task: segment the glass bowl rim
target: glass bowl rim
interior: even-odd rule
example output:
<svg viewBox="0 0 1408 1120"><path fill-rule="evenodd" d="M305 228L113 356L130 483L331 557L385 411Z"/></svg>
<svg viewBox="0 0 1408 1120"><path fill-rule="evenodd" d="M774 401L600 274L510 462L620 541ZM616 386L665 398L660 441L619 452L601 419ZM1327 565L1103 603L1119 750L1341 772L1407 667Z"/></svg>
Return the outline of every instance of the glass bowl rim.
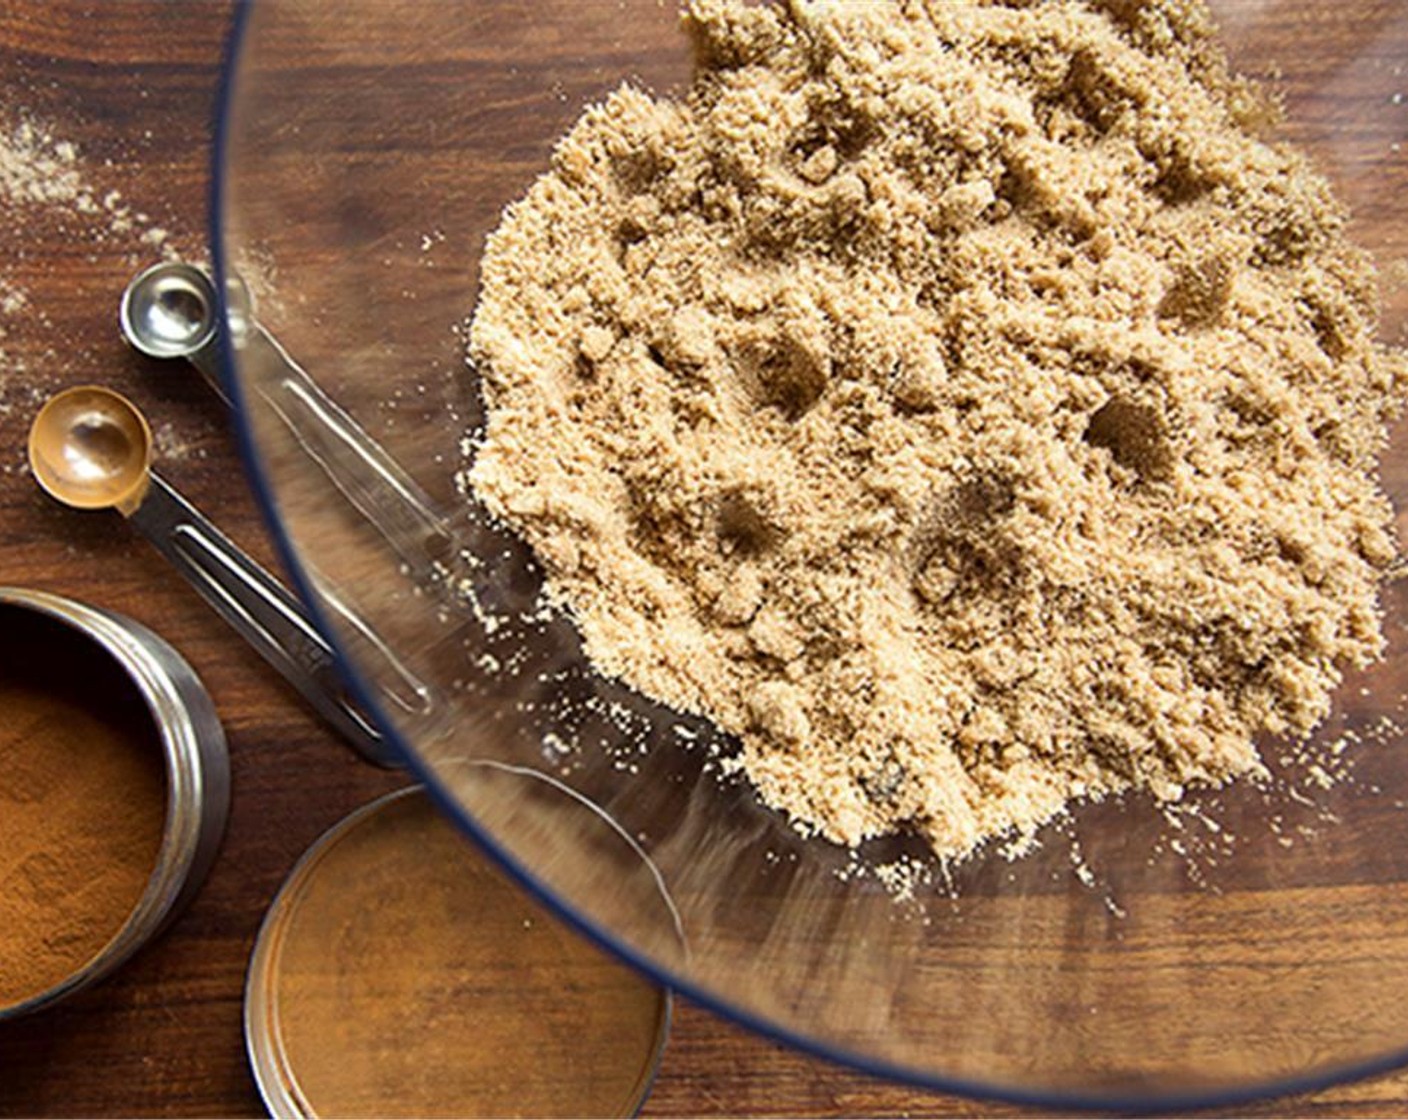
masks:
<svg viewBox="0 0 1408 1120"><path fill-rule="evenodd" d="M355 700L368 711L412 777L424 786L442 813L553 915L642 974L715 1014L766 1039L857 1072L934 1092L1032 1107L1140 1114L1214 1108L1316 1092L1339 1084L1371 1078L1408 1066L1408 1044L1380 1056L1300 1074L1200 1090L1109 1091L1032 1087L952 1075L887 1060L832 1044L737 1006L690 977L653 961L552 890L455 800L444 783L401 735L334 628L280 515L273 479L259 455L228 329L219 332L219 370L229 400L236 446L255 502L278 557L299 598L334 651L338 669ZM253 0L235 6L229 25L216 91L208 195L208 218L218 322L231 322L226 289L232 273L223 220L228 207L227 178L233 169L230 150L241 63L250 48L253 14L274 0Z"/></svg>

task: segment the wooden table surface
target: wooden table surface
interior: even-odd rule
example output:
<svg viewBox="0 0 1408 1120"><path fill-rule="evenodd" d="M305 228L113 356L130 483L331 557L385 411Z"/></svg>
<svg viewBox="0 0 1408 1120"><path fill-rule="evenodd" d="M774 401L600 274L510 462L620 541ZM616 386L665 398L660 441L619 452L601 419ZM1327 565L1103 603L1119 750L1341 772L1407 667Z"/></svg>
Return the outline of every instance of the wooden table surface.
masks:
<svg viewBox="0 0 1408 1120"><path fill-rule="evenodd" d="M240 542L267 561L271 555L217 402L186 369L142 360L124 347L116 327L116 299L132 272L167 246L194 258L204 256L208 147L218 67L230 12L223 2L0 0L0 455L0 583L45 589L126 613L159 631L189 658L209 687L228 731L233 764L233 810L223 854L199 898L170 931L112 979L53 1011L0 1029L0 1115L257 1115L263 1112L246 1064L241 1029L243 973L261 917L283 876L314 837L353 807L405 781L359 763L116 516L64 511L38 493L23 462L24 433L39 400L62 385L101 381L125 391L149 411L166 474ZM1020 1109L946 1097L875 1081L774 1045L683 1002L646 1115L1013 1115ZM1407 1073L1240 1112L1334 1116L1408 1113ZM38 186L12 178L15 153L28 168L49 157L53 173ZM64 197L42 200L46 180Z"/></svg>

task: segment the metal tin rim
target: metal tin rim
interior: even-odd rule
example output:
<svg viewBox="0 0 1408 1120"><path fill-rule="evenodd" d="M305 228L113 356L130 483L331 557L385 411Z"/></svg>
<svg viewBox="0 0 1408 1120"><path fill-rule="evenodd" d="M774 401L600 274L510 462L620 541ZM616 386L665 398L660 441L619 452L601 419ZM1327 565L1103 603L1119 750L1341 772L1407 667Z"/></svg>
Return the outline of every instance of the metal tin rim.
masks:
<svg viewBox="0 0 1408 1120"><path fill-rule="evenodd" d="M246 975L244 1010L244 1030L247 1055L259 1092L270 1115L278 1120L312 1120L318 1115L298 1090L296 1078L279 1039L276 1027L277 1008L271 982L281 949L286 924L281 920L285 911L293 905L319 863L346 834L393 803L412 796L429 797L423 785L412 785L375 798L349 813L324 831L298 859L278 890L261 923ZM661 986L659 1019L655 1039L632 1095L629 1116L637 1115L648 1097L663 1057L673 1015L673 997L669 989Z"/></svg>
<svg viewBox="0 0 1408 1120"><path fill-rule="evenodd" d="M59 983L20 1002L0 1007L0 1022L45 1009L109 975L168 924L197 891L215 858L228 816L229 794L228 747L213 704L193 670L175 649L150 630L121 615L46 592L0 586L0 605L30 610L54 620L101 648L123 671L148 707L162 747L167 777L166 809L161 843L145 891L122 926L91 959Z"/></svg>

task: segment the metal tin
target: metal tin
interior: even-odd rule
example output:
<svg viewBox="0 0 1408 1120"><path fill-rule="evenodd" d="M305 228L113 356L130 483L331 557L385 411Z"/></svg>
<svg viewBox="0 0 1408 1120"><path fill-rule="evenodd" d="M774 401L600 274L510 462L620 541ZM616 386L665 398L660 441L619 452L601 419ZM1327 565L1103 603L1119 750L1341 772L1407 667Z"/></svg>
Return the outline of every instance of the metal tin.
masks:
<svg viewBox="0 0 1408 1120"><path fill-rule="evenodd" d="M507 879L496 883L493 898L476 892L477 912L443 920L470 946L495 945L499 970L471 976L427 973L414 964L406 967L414 977L402 991L388 971L347 972L339 955L343 946L368 944L373 915L387 902L360 878L366 863L348 857L341 869L324 870L338 847L397 811L436 812L424 787L414 786L385 795L355 811L324 833L294 866L267 913L256 942L246 980L245 1033L250 1066L269 1113L276 1118L306 1118L325 1114L412 1115L489 1115L493 1114L636 1115L649 1093L670 1031L671 995L561 926ZM303 1033L302 1055L340 1077L377 1066L378 1059L349 1040L369 1018L363 1010L389 997L404 1000L413 1030L386 1029L384 1052L388 1065L417 1067L402 1092L388 1087L351 1105L341 1089L321 1093L291 1036ZM441 1056L418 1053L418 1042L432 1038L450 1019L465 1035L464 1055L511 1052L522 1056L493 1069L513 1103L456 1096L444 1077L444 1047L428 1045ZM540 922L579 963L578 983L558 984L485 918L495 914L514 929ZM531 1025L515 1015L496 1017L509 1003L535 1009L535 1018L579 1018L571 1035L574 1064L564 1060L561 1046L534 1048ZM599 1070L610 1062L610 1112L578 1098L582 1067ZM397 890L433 925L437 891L429 883L400 881ZM467 864L451 864L450 877L502 874L481 854L466 845ZM334 1009L334 1029L288 1023L299 1005ZM627 977L640 985L639 993L601 1010L602 989ZM290 958L302 953L311 966L302 976L314 989L295 995ZM542 1089L525 1088L524 1067L539 1086L548 1084L564 1098L543 1110ZM334 912L308 918L309 928L328 924L328 933L300 928L300 915L332 899ZM406 954L414 952L418 926L406 938L384 940ZM424 857L423 866L442 868L432 848L406 846ZM426 999L426 989L452 993L446 1001ZM480 961L479 948L468 948L461 959ZM622 1031L601 1030L604 1018Z"/></svg>
<svg viewBox="0 0 1408 1120"><path fill-rule="evenodd" d="M0 586L0 606L37 612L101 648L122 670L151 713L165 758L167 799L164 829L156 859L144 893L124 924L94 957L59 983L22 1001L0 1008L0 1022L45 1009L109 975L163 929L195 895L212 865L224 832L229 806L229 764L226 740L211 699L189 664L176 650L150 630L127 617L45 592Z"/></svg>

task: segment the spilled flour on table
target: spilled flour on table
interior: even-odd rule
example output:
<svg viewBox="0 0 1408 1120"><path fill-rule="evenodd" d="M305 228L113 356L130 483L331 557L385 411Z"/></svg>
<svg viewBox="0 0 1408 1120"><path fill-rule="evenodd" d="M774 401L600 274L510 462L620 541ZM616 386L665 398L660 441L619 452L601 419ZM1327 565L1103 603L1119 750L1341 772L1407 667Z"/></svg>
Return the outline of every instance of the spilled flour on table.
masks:
<svg viewBox="0 0 1408 1120"><path fill-rule="evenodd" d="M10 209L41 208L63 215L92 219L84 230L91 239L101 242L111 236L132 235L138 245L162 253L171 235L164 227L155 224L149 214L132 206L119 191L95 186L88 177L92 173L82 160L78 148L70 141L59 139L49 127L21 116L17 122L0 131L0 195Z"/></svg>
<svg viewBox="0 0 1408 1120"><path fill-rule="evenodd" d="M63 136L63 130L23 109L0 106L0 235L5 239L8 254L0 264L0 419L16 425L5 437L10 449L0 461L0 476L27 472L22 424L56 390L73 382L85 369L101 367L99 353L61 337L46 307L47 255L56 239L65 243L67 253L84 255L92 264L117 256L123 271L113 274L112 303L130 274L156 259L176 259L179 255L171 230L146 209L104 181L111 176L108 163L88 160L79 146Z"/></svg>

